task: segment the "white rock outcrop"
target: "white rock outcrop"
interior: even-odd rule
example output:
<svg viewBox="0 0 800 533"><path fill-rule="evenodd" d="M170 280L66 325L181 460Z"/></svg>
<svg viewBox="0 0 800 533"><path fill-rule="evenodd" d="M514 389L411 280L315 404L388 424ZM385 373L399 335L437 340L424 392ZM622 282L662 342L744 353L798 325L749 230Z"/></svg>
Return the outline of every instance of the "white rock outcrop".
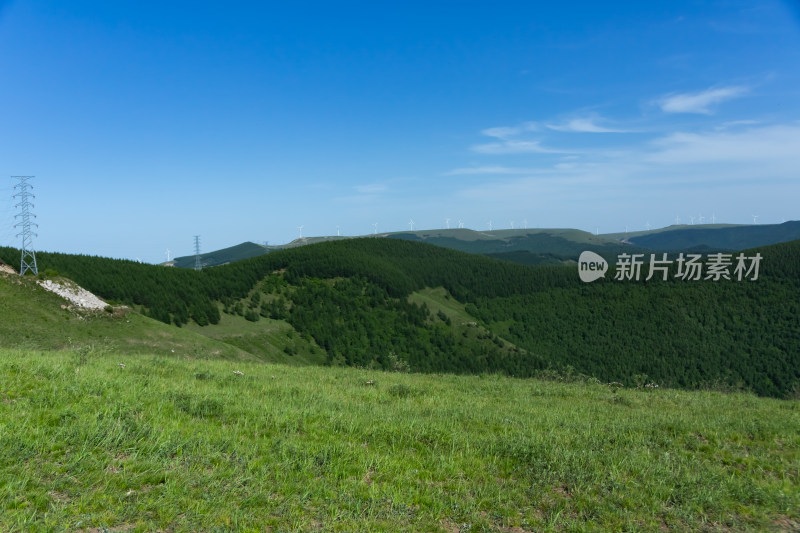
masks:
<svg viewBox="0 0 800 533"><path fill-rule="evenodd" d="M104 309L108 304L90 292L77 285L55 282L51 280L38 281L42 287L49 291L53 292L66 299L75 305L87 309Z"/></svg>

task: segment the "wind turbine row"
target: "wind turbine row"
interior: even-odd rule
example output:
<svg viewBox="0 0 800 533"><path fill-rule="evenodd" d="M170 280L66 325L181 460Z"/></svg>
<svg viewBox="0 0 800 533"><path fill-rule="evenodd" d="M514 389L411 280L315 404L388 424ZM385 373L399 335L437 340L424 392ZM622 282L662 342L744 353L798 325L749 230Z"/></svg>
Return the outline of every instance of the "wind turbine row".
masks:
<svg viewBox="0 0 800 533"><path fill-rule="evenodd" d="M408 223L410 231L414 231L416 223L414 222L413 218L410 218ZM451 229L451 218L445 218L445 225L446 229ZM458 219L456 228L462 229L465 227L462 219ZM302 225L295 228L298 230L299 238L303 239L302 231L304 227ZM372 234L377 234L377 229L378 223L376 222L372 224ZM489 231L493 231L494 227L492 219L487 222ZM336 227L336 236L341 237L341 230L339 224ZM515 222L513 220L508 223L512 230L516 228ZM523 227L526 228L528 224L527 219L523 219Z"/></svg>
<svg viewBox="0 0 800 533"><path fill-rule="evenodd" d="M697 220L702 225L706 219L701 213L697 217L693 216L689 216L690 225L694 225L694 221ZM676 214L675 220L675 224L678 225L680 224L680 217ZM711 222L713 224L715 224L716 220L715 214L712 213Z"/></svg>

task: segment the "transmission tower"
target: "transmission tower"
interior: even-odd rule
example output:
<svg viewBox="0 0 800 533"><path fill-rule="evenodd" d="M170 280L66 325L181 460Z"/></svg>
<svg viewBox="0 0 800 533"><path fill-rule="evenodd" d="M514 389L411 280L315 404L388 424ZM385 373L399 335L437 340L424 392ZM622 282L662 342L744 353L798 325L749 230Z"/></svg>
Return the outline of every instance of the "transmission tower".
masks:
<svg viewBox="0 0 800 533"><path fill-rule="evenodd" d="M202 270L202 266L200 256L200 236L194 236L195 246L195 270L198 271Z"/></svg>
<svg viewBox="0 0 800 533"><path fill-rule="evenodd" d="M12 179L16 179L20 182L13 187L19 190L11 197L19 198L19 202L14 206L19 208L19 212L15 217L21 220L14 225L15 228L20 227L22 231L16 236L22 236L21 258L20 275L24 275L28 270L32 271L34 275L38 275L38 270L35 255L32 244L33 236L37 235L32 232L31 226L39 227L37 223L30 221L37 216L30 212L30 208L34 206L29 200L36 197L29 189L33 189L32 185L27 182L35 177L33 176L12 176Z"/></svg>

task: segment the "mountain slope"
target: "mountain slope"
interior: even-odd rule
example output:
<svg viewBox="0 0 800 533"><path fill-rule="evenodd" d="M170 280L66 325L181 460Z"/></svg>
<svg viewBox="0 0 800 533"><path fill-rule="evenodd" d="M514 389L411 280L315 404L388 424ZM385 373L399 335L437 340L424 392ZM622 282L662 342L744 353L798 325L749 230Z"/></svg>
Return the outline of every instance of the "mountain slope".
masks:
<svg viewBox="0 0 800 533"><path fill-rule="evenodd" d="M588 285L579 281L575 265L528 267L420 243L394 239L350 239L289 249L199 272L81 256L42 254L42 264L50 263L102 296L143 306L149 315L177 324L198 323L191 328L266 357L276 349L299 361L381 368L409 365L413 370L463 373L498 372L516 376L534 376L550 369L560 373L577 372L631 386L646 377L662 385L692 388L702 386L742 386L763 395L786 396L800 380L800 241L764 247L759 281L684 281L676 279L640 282L604 279ZM225 334L229 318L238 320L239 334ZM475 320L464 320L464 312Z"/></svg>

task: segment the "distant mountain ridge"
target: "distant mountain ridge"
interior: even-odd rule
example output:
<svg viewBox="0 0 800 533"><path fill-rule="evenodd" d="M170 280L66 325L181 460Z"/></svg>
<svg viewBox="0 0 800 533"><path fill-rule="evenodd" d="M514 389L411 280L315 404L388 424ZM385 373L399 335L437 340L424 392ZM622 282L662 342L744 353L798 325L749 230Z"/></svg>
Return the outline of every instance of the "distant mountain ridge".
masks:
<svg viewBox="0 0 800 533"><path fill-rule="evenodd" d="M701 247L705 247L716 250L724 250L735 251L791 241L800 238L800 221L790 221L780 224L734 226L718 227L693 226L678 228L673 230L639 235L632 237L627 241L637 245L659 251L678 251Z"/></svg>
<svg viewBox="0 0 800 533"><path fill-rule="evenodd" d="M245 242L238 245L203 254L201 254L201 266L217 266L228 263L253 257L267 253L267 247L250 242ZM180 268L194 268L195 264L195 256L184 256L176 258L171 262L173 266Z"/></svg>
<svg viewBox="0 0 800 533"><path fill-rule="evenodd" d="M557 264L575 261L582 251L590 250L606 257L614 257L621 253L645 253L701 250L705 252L716 251L736 251L800 239L800 221L790 221L780 224L738 225L719 224L709 225L681 225L645 231L594 235L585 231L567 228L517 229L482 231L459 228L395 232L351 237L328 236L297 239L284 245L270 246L248 242L201 255L202 267L216 266L284 249L322 242L358 238L385 238L424 242L446 248L488 256L523 264ZM195 256L183 256L175 259L172 265L181 268L195 268Z"/></svg>

